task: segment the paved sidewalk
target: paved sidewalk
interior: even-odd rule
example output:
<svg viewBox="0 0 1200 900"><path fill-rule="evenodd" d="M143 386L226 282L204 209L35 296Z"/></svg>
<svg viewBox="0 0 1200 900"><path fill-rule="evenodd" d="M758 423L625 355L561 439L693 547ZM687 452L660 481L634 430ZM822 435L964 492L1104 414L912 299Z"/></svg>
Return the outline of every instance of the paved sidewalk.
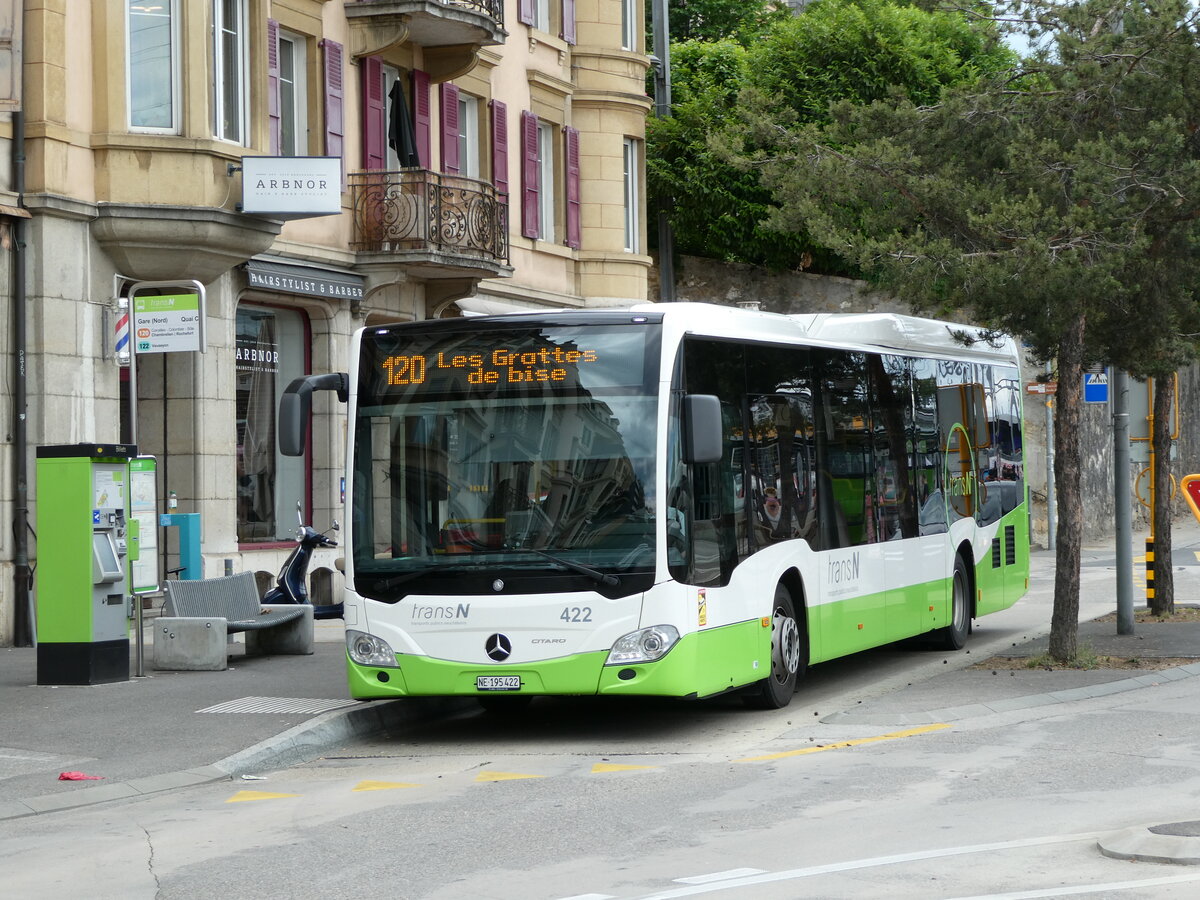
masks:
<svg viewBox="0 0 1200 900"><path fill-rule="evenodd" d="M344 629L340 620L316 622L313 656L246 656L240 641L232 650L229 670L217 672L159 672L151 668L153 619L147 618L144 677L136 676L135 650L131 645L131 678L128 682L83 686L38 686L35 648L0 648L0 820L229 778L280 767L319 755L322 749L361 733L378 733L437 711L437 702L392 701L369 703L350 700L346 688ZM65 781L57 777L65 771L100 776L101 780Z"/></svg>
<svg viewBox="0 0 1200 900"><path fill-rule="evenodd" d="M9 819L266 771L313 758L359 734L379 734L448 710L475 709L470 701L384 701L364 703L348 699L344 667L344 631L341 621L317 622L314 655L245 657L239 645L226 672L157 672L150 667L152 646L146 642L145 676L106 686L37 686L36 649L0 647L0 820ZM1200 625L1138 625L1133 636L1117 637L1114 623L1082 622L1079 641L1099 653L1138 658L1165 656L1198 661L1162 671L1053 671L968 668L996 654L1027 656L1044 652L1053 584L1053 558L1044 551L1035 554L1030 594L1009 613L1025 610L1025 619L1037 624L1002 647L994 646L997 629L989 623L1010 613L983 618L965 653L948 655L945 672L860 703L825 720L890 725L941 721L1076 700L1200 675ZM1085 553L1082 616L1089 619L1116 608L1111 548L1091 548ZM1200 526L1183 522L1175 533L1177 603L1200 603ZM59 781L59 773L73 771L102 777L97 781Z"/></svg>

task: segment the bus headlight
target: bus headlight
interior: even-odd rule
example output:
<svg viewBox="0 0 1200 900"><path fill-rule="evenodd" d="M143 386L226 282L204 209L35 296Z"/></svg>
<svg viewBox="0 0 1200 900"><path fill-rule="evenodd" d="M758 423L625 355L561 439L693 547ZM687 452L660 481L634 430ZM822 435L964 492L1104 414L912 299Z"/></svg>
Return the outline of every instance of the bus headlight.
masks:
<svg viewBox="0 0 1200 900"><path fill-rule="evenodd" d="M382 667L398 667L395 655L388 643L375 636L354 630L347 629L345 634L348 653L352 661L360 665Z"/></svg>
<svg viewBox="0 0 1200 900"><path fill-rule="evenodd" d="M679 640L679 634L676 628L670 625L659 625L639 630L625 635L615 641L605 665L618 665L653 662L664 657Z"/></svg>

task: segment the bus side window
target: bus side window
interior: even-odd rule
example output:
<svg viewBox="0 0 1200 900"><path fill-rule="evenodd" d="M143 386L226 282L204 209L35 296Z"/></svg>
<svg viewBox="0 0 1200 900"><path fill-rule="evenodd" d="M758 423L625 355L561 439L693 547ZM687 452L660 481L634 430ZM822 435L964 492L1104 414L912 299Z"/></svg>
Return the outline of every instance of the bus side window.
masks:
<svg viewBox="0 0 1200 900"><path fill-rule="evenodd" d="M918 535L916 486L914 482L913 433L912 360L899 356L873 354L868 358L871 375L871 408L875 441L875 497L876 540L894 540L904 538L914 538Z"/></svg>
<svg viewBox="0 0 1200 900"><path fill-rule="evenodd" d="M749 397L751 428L751 452L749 494L755 550L788 539L802 538L813 541L816 531L811 448L811 402L806 395Z"/></svg>
<svg viewBox="0 0 1200 900"><path fill-rule="evenodd" d="M945 502L942 488L943 468L938 426L936 363L931 360L912 360L912 380L914 419L913 444L913 463L914 485L918 514L918 530L920 535L943 533L947 528Z"/></svg>
<svg viewBox="0 0 1200 900"><path fill-rule="evenodd" d="M822 550L868 543L875 540L874 521L874 485L866 361L866 354L854 351L825 351L820 356L820 375L815 381L818 391L814 405L817 410L817 451L818 473L816 486L822 535Z"/></svg>

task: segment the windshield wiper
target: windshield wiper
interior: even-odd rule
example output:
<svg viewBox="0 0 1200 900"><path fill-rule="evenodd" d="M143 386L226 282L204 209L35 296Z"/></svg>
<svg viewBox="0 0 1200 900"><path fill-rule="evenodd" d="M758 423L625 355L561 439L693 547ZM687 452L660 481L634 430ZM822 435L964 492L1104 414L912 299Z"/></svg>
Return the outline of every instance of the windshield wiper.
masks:
<svg viewBox="0 0 1200 900"><path fill-rule="evenodd" d="M371 586L374 591L388 591L404 583L423 576L442 574L458 573L484 567L481 565L457 564L423 568L385 578ZM356 581L360 578L368 578L372 579L382 577L382 573L363 573L356 575Z"/></svg>
<svg viewBox="0 0 1200 900"><path fill-rule="evenodd" d="M572 561L561 558L534 548L525 548L529 551L567 569L584 575L601 584L615 586L619 584L619 579L615 576Z"/></svg>

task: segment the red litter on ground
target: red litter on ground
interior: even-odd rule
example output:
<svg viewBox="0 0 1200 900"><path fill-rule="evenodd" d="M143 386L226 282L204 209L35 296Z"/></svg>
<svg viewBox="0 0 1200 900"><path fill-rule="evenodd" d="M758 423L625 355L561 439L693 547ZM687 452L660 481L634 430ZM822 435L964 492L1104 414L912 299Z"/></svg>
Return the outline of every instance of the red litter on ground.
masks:
<svg viewBox="0 0 1200 900"><path fill-rule="evenodd" d="M103 776L90 775L77 771L72 771L68 772L63 772L58 776L58 780L67 781L98 780L103 780Z"/></svg>

